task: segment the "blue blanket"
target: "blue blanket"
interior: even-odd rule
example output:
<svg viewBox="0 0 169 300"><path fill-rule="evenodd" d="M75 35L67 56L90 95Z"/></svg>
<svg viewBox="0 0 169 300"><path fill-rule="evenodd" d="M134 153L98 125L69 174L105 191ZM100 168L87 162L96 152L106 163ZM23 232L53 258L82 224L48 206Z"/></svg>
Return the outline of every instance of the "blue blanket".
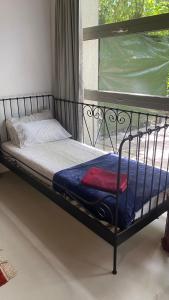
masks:
<svg viewBox="0 0 169 300"><path fill-rule="evenodd" d="M118 226L122 229L127 228L133 221L135 217L135 213L142 208L143 204L150 201L150 197L158 196L158 192L164 191L166 186L169 187L169 177L167 172L144 164L133 160L128 161L126 158L121 158L121 173L129 174L128 177L128 185L127 190L119 195L118 218ZM115 215L116 196L81 184L81 180L87 170L94 166L96 167L100 167L113 172L117 172L118 168L118 161L119 157L115 154L109 153L93 160L56 173L53 178L53 186L55 190L62 192L66 189L85 199L90 202L95 201L98 199L104 199L103 202L111 211L113 216ZM89 210L99 218L105 219L106 221L110 222L110 212L105 208L99 203L93 207L86 205ZM102 211L102 217L100 217L100 211Z"/></svg>

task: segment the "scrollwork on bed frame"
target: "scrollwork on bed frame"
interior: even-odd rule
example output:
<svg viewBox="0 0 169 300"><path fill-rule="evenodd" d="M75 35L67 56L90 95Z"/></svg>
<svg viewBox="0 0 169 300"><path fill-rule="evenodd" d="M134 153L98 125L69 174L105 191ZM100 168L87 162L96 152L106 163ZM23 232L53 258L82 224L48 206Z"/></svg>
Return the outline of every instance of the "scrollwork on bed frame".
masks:
<svg viewBox="0 0 169 300"><path fill-rule="evenodd" d="M54 98L56 117L63 125L67 129L72 133L73 137L75 136L74 132L76 127L76 133L78 130L78 139L87 144L108 151L112 151L118 154L120 144L127 136L131 134L135 134L140 131L145 131L149 129L153 129L157 127L157 126L161 126L168 122L169 124L169 117L157 114L150 111L149 112L132 110L112 107L106 106L98 105L96 101L96 103L90 101L82 103L65 100L61 100Z"/></svg>

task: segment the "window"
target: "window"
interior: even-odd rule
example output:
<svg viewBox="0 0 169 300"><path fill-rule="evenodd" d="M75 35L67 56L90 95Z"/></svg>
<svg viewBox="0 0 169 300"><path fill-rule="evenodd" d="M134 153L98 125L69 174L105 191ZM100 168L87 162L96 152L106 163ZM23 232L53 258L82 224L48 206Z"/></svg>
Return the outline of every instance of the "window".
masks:
<svg viewBox="0 0 169 300"><path fill-rule="evenodd" d="M84 58L84 75L85 99L103 102L111 102L118 105L120 104L148 108L169 110L169 32L169 2L156 0L136 0L132 1L118 0L82 0L83 27L84 49L83 48Z"/></svg>
<svg viewBox="0 0 169 300"><path fill-rule="evenodd" d="M108 151L112 150L117 151L122 139L131 132L144 131L148 128L153 128L158 125L162 126L168 120L168 116L164 117L157 117L155 113L168 115L169 107L169 1L151 0L135 0L131 1L121 0L82 0L83 47L83 72L85 92L85 108L83 111L83 141L86 143ZM161 142L157 147L159 155L161 155ZM137 149L133 149L134 156Z"/></svg>

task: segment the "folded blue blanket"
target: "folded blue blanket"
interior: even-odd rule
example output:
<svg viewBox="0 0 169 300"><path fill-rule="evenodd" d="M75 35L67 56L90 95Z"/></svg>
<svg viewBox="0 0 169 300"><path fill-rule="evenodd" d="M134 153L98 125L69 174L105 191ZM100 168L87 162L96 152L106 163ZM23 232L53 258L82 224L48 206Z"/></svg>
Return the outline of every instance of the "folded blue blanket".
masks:
<svg viewBox="0 0 169 300"><path fill-rule="evenodd" d="M167 172L144 164L133 160L128 161L126 158L121 158L121 173L128 174L128 185L127 190L119 195L118 216L118 226L122 229L127 228L133 221L135 217L135 213L142 208L143 204L150 201L150 197L158 196L158 192L164 191L165 187L169 187L169 177ZM56 173L53 177L53 188L57 191L62 192L66 189L85 199L91 203L99 199L103 199L104 201L93 206L84 205L97 217L103 219L111 223L110 214L108 210L101 205L104 203L111 210L113 217L115 214L116 196L109 193L92 188L81 184L81 180L88 169L89 170L93 166L102 168L114 172L118 172L118 164L119 156L111 153L110 153L90 161ZM102 218L100 215L100 211L102 211Z"/></svg>

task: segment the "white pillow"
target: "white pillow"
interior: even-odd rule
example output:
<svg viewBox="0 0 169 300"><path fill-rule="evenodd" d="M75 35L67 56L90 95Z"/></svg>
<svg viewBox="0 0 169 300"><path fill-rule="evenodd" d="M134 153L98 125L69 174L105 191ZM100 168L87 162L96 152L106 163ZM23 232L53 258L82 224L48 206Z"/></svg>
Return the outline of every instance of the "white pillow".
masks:
<svg viewBox="0 0 169 300"><path fill-rule="evenodd" d="M15 123L13 126L17 132L19 143L16 145L20 147L20 148L34 144L40 143L49 142L65 139L70 138L71 136L61 125L57 120L53 119L50 120L43 120L34 122L20 123Z"/></svg>
<svg viewBox="0 0 169 300"><path fill-rule="evenodd" d="M15 124L26 123L34 121L45 120L52 119L53 117L52 112L49 110L42 110L41 112L35 113L28 116L24 116L20 118L15 118L7 119L6 121L6 125L8 133L9 136L11 140L14 145L18 145L19 143L19 141L17 133L14 126L13 125Z"/></svg>

